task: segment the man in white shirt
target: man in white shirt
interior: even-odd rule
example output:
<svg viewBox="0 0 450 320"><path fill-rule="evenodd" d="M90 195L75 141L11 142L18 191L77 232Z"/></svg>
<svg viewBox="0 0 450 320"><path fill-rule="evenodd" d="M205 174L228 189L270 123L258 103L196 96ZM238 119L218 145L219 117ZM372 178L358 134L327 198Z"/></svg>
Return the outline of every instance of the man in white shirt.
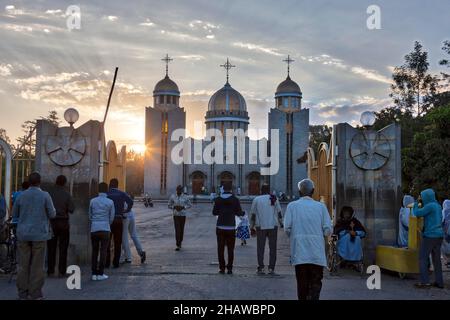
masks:
<svg viewBox="0 0 450 320"><path fill-rule="evenodd" d="M261 195L254 198L250 212L251 229L254 231L256 226L257 244L257 253L258 263L257 274L264 274L264 256L266 240L268 237L269 243L269 250L270 254L269 261L269 269L268 267L269 274L274 274L274 270L276 262L277 252L277 230L279 225L282 226L281 219L282 220L280 203L276 197L270 194L270 189L267 184L263 184L261 191Z"/></svg>
<svg viewBox="0 0 450 320"><path fill-rule="evenodd" d="M323 203L313 200L312 197L314 190L314 183L308 179L303 179L298 185L300 196L299 200L291 202L287 207L284 219L284 227L286 232L290 238L291 246L291 264L295 266L297 284L298 300L318 300L320 296L320 292L322 287L323 269L326 265L325 241L324 237L329 236L332 229L330 217L326 207Z"/></svg>

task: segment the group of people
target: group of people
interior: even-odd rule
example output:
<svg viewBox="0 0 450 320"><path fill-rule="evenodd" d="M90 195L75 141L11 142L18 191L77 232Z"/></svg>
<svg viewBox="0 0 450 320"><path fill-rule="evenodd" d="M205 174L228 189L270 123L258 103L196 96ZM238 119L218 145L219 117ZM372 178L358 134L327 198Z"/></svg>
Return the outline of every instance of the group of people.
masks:
<svg viewBox="0 0 450 320"><path fill-rule="evenodd" d="M444 200L442 208L437 199L433 189L425 189L420 194L419 198L416 200L410 195L405 195L399 215L399 224L398 247L408 247L409 221L411 215L423 218L422 240L421 240L419 256L420 282L415 285L419 288L428 288L432 286L439 288L444 288L442 268L441 255L445 257L450 254L449 246L450 242L450 200ZM431 283L429 279L430 255L435 275L435 282ZM448 262L446 266L450 266Z"/></svg>
<svg viewBox="0 0 450 320"><path fill-rule="evenodd" d="M40 188L41 180L39 173L35 172L29 175L28 181L22 183L22 190L13 194L12 222L15 227L17 239L17 286L19 299L43 299L42 289L45 281L45 261L47 261L47 277L55 276L56 254L58 248L59 259L57 268L60 277L66 277L68 251L70 240L70 214L74 214L75 208L72 196L66 189L67 178L63 175L58 176L54 186L45 191ZM90 231L92 247L92 280L104 280L108 278L104 273L104 268L110 266L111 260L110 253L112 243L114 246L113 267L118 268L121 261L121 253L123 249L123 262L127 263L131 262L131 253L128 240L128 233L132 238L143 264L146 259L146 255L141 246L136 233L134 214L132 210L133 202L132 198L122 191L118 189L119 183L117 179L111 179L109 186L105 183L100 183L98 187L98 195L90 201L89 211ZM0 215L1 222L5 217Z"/></svg>
<svg viewBox="0 0 450 320"><path fill-rule="evenodd" d="M217 250L220 274L233 274L234 253L236 238L240 239L243 246L251 235L256 236L257 252L257 275L265 274L264 256L266 243L269 242L269 253L268 274L275 274L278 229L283 227L290 240L290 259L295 268L298 299L319 299L322 285L323 269L327 264L324 239L333 233L338 236L337 252L344 260L357 261L362 259L362 240L366 235L366 229L355 216L353 208L345 206L341 209L340 217L333 228L327 207L321 202L313 199L314 183L307 178L298 183L300 199L289 203L283 217L280 203L276 196L271 194L267 183L262 186L261 195L254 198L248 215L242 208L240 201L233 193L231 182L224 182L220 195L213 200L212 215L217 217L216 228ZM65 187L67 180L63 175L57 177L54 187L46 192L40 189L41 177L35 171L22 186L22 190L13 195L12 219L15 224L18 243L18 263L17 286L20 299L41 299L45 276L44 266L47 251L47 276L55 276L56 253L59 246L58 272L60 276L66 276L67 256L70 239L70 214L74 213L75 207L72 197ZM131 254L128 238L129 233L143 264L147 257L137 237L132 197L120 190L118 179L111 179L109 185L101 182L98 186L98 196L91 199L88 212L92 247L92 281L104 280L109 277L103 271L111 265L111 246L114 246L112 266L117 269L121 263L131 263ZM411 196L405 195L399 218L399 246L408 246L408 227L410 214L425 218L420 249L420 281L416 286L420 288L434 287L444 288L441 261L441 248L443 241L450 244L450 201L446 200L441 208L432 189L422 191L417 201ZM183 186L178 186L175 194L170 197L168 207L172 210L175 229L176 251L181 251L187 211L191 206L189 198L183 191ZM0 221L4 221L6 213L5 199L0 196ZM429 261L431 256L435 274L435 283L429 283ZM224 257L227 250L227 261ZM241 222L236 226L236 220Z"/></svg>

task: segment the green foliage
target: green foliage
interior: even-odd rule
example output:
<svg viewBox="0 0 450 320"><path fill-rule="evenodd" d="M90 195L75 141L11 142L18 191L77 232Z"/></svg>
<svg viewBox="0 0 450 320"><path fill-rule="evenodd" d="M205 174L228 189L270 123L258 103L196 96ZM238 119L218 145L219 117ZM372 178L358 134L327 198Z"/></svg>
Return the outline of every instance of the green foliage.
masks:
<svg viewBox="0 0 450 320"><path fill-rule="evenodd" d="M330 141L332 129L333 128L326 125L311 125L309 126L310 132L310 138L309 145L314 151L317 154L319 147L322 142L326 142L329 146L330 145Z"/></svg>
<svg viewBox="0 0 450 320"><path fill-rule="evenodd" d="M428 188L433 188L436 192L440 200L449 198L450 194L450 124L450 105L445 105L434 109L423 117L424 127L423 131L415 134L411 147L402 150L403 173L409 177L409 184L405 189L416 195L422 190Z"/></svg>
<svg viewBox="0 0 450 320"><path fill-rule="evenodd" d="M443 45L442 49L446 54L450 55L450 41L448 40L446 41L444 41L444 45ZM443 58L439 63L439 64L447 67L448 68L450 68L450 60ZM449 84L450 86L450 74L443 72L441 73L444 81L447 80L447 84Z"/></svg>
<svg viewBox="0 0 450 320"><path fill-rule="evenodd" d="M405 56L405 63L401 66L395 68L392 76L394 82L391 86L391 92L390 96L392 97L396 106L404 111L416 112L417 116L421 116L433 106L434 98L436 94L438 85L438 78L428 73L429 64L428 59L428 53L424 51L420 43L416 40L413 51Z"/></svg>

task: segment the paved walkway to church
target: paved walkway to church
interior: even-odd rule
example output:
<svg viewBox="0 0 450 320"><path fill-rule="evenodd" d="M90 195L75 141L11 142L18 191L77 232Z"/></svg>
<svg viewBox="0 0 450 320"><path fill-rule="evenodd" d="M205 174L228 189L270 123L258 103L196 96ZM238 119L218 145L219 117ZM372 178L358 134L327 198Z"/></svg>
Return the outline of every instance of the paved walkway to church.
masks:
<svg viewBox="0 0 450 320"><path fill-rule="evenodd" d="M288 264L289 254L288 240L282 231L279 235L279 244L277 270L278 276L256 276L256 239L251 239L246 247L236 246L234 275L221 275L217 274L215 227L215 217L211 216L211 205L206 203L198 204L194 206L187 221L183 251L178 252L174 251L174 234L171 214L164 203L156 203L154 208L145 209L139 202L136 206L137 225L143 245L149 257L146 265L140 265L136 252L131 265L124 265L118 269L110 269L106 271L111 278L102 282L93 282L89 280L90 274L89 267L82 267L82 290L68 290L64 279L47 279L44 291L47 299L296 299L296 287L294 269ZM382 274L382 290L368 290L366 286L366 278L362 278L353 271L348 270L338 276L325 275L321 299L449 299L450 289L441 290L437 289L421 290L414 288L415 279L402 280L392 275ZM16 299L15 282L8 283L8 276L0 274L0 299ZM445 269L446 284L450 288L450 273ZM249 210L249 204L244 204L245 209Z"/></svg>

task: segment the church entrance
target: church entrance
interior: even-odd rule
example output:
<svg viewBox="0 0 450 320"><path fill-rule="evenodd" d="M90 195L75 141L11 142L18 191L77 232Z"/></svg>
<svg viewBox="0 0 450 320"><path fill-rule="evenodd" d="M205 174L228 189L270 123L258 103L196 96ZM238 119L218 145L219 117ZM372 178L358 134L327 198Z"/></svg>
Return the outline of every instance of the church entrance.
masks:
<svg viewBox="0 0 450 320"><path fill-rule="evenodd" d="M248 176L248 194L251 195L259 195L260 193L260 180L261 176L259 172L251 172Z"/></svg>
<svg viewBox="0 0 450 320"><path fill-rule="evenodd" d="M204 186L205 180L205 176L202 172L198 171L197 171L192 174L192 194L201 194Z"/></svg>
<svg viewBox="0 0 450 320"><path fill-rule="evenodd" d="M233 186L233 174L231 172L225 171L219 175L219 178L220 186L223 186L223 184L228 182L232 184Z"/></svg>

